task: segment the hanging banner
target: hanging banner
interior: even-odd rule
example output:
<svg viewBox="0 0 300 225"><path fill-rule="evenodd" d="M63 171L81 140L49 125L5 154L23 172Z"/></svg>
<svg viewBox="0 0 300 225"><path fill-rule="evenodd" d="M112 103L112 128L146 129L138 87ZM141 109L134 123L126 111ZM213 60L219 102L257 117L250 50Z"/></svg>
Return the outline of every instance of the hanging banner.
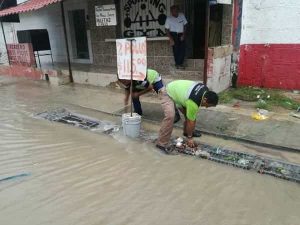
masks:
<svg viewBox="0 0 300 225"><path fill-rule="evenodd" d="M107 5L95 6L95 12L96 22L96 26L113 26L117 25L116 12L116 6L113 4L109 5Z"/></svg>
<svg viewBox="0 0 300 225"><path fill-rule="evenodd" d="M138 80L142 81L146 78L147 64L147 44L146 37L140 37L136 38L133 38L132 45L132 56L133 60L132 62L133 68L132 66L133 74L133 80ZM120 79L124 79L129 80L131 79L131 41L127 39L118 39L117 41L116 39L117 55L117 59L118 75Z"/></svg>
<svg viewBox="0 0 300 225"><path fill-rule="evenodd" d="M7 44L7 48L9 61L12 65L19 65L31 67L31 66L35 66L35 59L32 45L29 43L24 43L20 44Z"/></svg>

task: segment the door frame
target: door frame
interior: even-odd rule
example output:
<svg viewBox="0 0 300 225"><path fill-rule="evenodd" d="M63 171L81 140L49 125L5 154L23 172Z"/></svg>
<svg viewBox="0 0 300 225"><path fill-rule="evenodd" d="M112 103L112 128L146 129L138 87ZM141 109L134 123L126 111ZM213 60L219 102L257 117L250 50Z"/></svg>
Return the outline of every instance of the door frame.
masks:
<svg viewBox="0 0 300 225"><path fill-rule="evenodd" d="M67 1L63 4L65 4L66 26L67 33L71 34L71 30L69 18L69 12L75 10L84 10L85 12L85 19L88 15L88 5L86 1L78 0L74 0L70 1ZM70 50L71 62L73 63L92 64L93 62L93 54L92 50L91 37L90 30L87 30L88 52L89 50L89 59L79 59L75 57L75 55L73 47L72 40L70 35L68 35L68 45L70 46Z"/></svg>

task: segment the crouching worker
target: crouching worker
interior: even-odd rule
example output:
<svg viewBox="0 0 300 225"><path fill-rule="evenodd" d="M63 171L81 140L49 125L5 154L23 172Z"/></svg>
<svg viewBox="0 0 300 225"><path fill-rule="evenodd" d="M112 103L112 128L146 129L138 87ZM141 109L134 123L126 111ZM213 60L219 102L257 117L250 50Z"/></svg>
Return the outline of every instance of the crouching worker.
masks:
<svg viewBox="0 0 300 225"><path fill-rule="evenodd" d="M195 144L193 140L193 134L195 130L196 119L199 109L199 107L203 106L207 108L210 107L215 107L218 103L218 96L215 92L211 91L203 84L192 81L186 80L177 80L168 84L162 100L162 105L164 112L164 118L162 122L156 147L164 151L169 154L172 148L169 147L169 143L171 136L173 128L173 124L175 113L174 103L185 116L184 129L183 134L188 137L187 144L189 147L194 148Z"/></svg>
<svg viewBox="0 0 300 225"><path fill-rule="evenodd" d="M144 81L133 81L133 85L132 98L134 108L134 112L140 115L144 114L143 113L140 100L140 96L149 92L153 90L158 94L163 90L164 90L164 87L161 76L157 71L151 69L147 69L147 75ZM131 82L132 81L128 80L119 79L119 83L120 81L125 87L125 97L124 102L125 106L129 104L128 103L130 95L130 88Z"/></svg>

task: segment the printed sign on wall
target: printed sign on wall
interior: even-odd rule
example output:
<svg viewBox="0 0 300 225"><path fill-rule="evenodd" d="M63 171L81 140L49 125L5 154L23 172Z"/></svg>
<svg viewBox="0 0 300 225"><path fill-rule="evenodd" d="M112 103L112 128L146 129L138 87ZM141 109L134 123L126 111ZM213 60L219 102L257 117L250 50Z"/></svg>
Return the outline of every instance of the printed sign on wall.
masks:
<svg viewBox="0 0 300 225"><path fill-rule="evenodd" d="M137 37L139 38L134 38L134 41L132 41L132 49L133 55L132 53L133 61L133 80L138 80L142 81L146 78L147 62L147 44L146 37ZM129 40L125 39L118 39L116 41L117 53L117 57L118 75L120 79L124 79L129 80L131 79L131 43Z"/></svg>
<svg viewBox="0 0 300 225"><path fill-rule="evenodd" d="M95 6L96 25L97 26L113 26L117 25L116 12L116 8L114 4L110 4L112 5L107 5Z"/></svg>
<svg viewBox="0 0 300 225"><path fill-rule="evenodd" d="M172 2L172 0L151 0L147 1L139 0L122 0L121 3L122 20L123 36L126 37L135 37L139 36L156 37L166 36L164 25Z"/></svg>
<svg viewBox="0 0 300 225"><path fill-rule="evenodd" d="M11 65L19 65L26 66L30 67L35 65L35 59L32 45L29 43L25 43L21 44L7 44L8 56Z"/></svg>

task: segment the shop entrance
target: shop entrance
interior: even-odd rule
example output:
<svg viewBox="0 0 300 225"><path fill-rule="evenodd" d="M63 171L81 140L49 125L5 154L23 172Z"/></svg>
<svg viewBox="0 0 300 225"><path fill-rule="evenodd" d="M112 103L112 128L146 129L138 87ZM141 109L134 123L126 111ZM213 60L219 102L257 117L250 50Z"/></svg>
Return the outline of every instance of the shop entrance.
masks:
<svg viewBox="0 0 300 225"><path fill-rule="evenodd" d="M71 37L72 41L73 55L74 59L89 59L89 52L87 35L86 28L85 10L83 9L79 9L75 10L70 10L68 13L70 23Z"/></svg>
<svg viewBox="0 0 300 225"><path fill-rule="evenodd" d="M205 53L205 30L206 8L206 1L204 0L185 0L184 5L185 16L186 16L188 22L187 33L187 58L194 59L204 59Z"/></svg>
<svg viewBox="0 0 300 225"><path fill-rule="evenodd" d="M74 63L85 63L89 64L93 63L93 57L91 45L90 29L88 23L88 13L87 15L88 9L87 2L79 0L74 0L72 1L66 1L65 3L66 27L68 34L68 42L70 49L71 61Z"/></svg>

